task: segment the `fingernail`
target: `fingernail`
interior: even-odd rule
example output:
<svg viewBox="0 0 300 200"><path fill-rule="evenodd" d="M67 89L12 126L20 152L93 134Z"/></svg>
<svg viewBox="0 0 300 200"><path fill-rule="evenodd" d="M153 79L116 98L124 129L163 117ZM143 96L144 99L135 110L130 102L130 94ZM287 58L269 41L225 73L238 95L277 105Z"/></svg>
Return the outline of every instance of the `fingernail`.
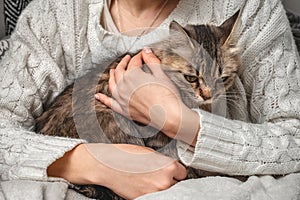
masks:
<svg viewBox="0 0 300 200"><path fill-rule="evenodd" d="M152 51L150 47L144 47L144 51L148 54L148 53L152 53Z"/></svg>
<svg viewBox="0 0 300 200"><path fill-rule="evenodd" d="M99 94L95 94L95 98L100 101L101 99L101 95Z"/></svg>

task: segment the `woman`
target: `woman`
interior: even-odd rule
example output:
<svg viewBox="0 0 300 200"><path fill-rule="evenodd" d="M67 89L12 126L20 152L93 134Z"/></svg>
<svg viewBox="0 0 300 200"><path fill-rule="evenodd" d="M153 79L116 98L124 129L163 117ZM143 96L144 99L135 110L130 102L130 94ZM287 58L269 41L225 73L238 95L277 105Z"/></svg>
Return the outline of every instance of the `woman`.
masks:
<svg viewBox="0 0 300 200"><path fill-rule="evenodd" d="M106 186L125 198L132 199L142 195L166 189L183 179L186 173L184 167L178 162L143 147L128 145L100 144L85 144L84 140L48 137L33 133L34 119L42 113L44 104L48 104L69 84L92 68L92 63L103 63L129 51L133 52L167 35L167 28L172 19L183 25L190 24L202 24L208 22L220 24L236 12L244 2L215 0L215 1L189 0L171 1L159 0L142 2L138 0L124 1L93 0L87 1L35 0L28 7L20 19L16 30L11 38L10 49L1 60L0 78L1 82L1 113L0 117L1 131L1 191L5 197L15 199L62 198L79 199L85 198L67 189L68 183L87 184L91 183ZM299 146L297 139L299 132L299 107L297 103L299 92L299 63L286 17L280 1L248 0L242 14L243 26L240 38L240 43L244 49L242 57L244 69L241 73L241 78L249 96L248 100L253 124L228 120L197 110L198 114L186 109L186 116L195 118L196 128L183 130L190 138L182 138L178 149L181 153L181 162L198 168L232 175L287 174L299 171ZM190 191L194 198L203 192L210 197L218 193L212 189L211 184L219 191L223 191L224 183L235 186L241 184L234 179L223 179L215 177L209 179L181 182L159 196L154 198L171 197L166 195L175 194L179 200L187 194L183 191ZM252 191L254 195L275 195L274 191L264 190L254 187L253 180L263 185L274 186L278 192L285 184L291 192L284 195L295 195L299 181L299 174L292 174L278 181L271 178L251 178L235 191L229 190L235 194ZM142 152L150 154L157 162L142 163L139 156L130 159L131 165L145 173L135 173L117 170L100 162L108 153L112 161L129 152L134 154ZM130 70L140 63L142 58L147 63L160 63L147 49L130 63L128 56L123 62ZM172 138L177 131L168 128L171 123L167 122L162 129ZM150 118L139 113L131 112L136 119L147 123ZM126 70L115 71L116 84ZM143 109L148 109L154 102L149 99ZM142 171L147 165L156 170ZM110 105L110 100L102 96L102 100ZM177 122L177 118L168 117L168 120ZM285 83L284 88L278 85Z"/></svg>

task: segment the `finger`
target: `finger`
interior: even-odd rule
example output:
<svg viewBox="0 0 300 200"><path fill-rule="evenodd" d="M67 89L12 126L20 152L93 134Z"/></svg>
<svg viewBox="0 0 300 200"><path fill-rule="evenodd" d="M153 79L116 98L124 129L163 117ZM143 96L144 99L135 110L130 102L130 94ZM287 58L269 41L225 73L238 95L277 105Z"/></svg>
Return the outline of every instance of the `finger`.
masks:
<svg viewBox="0 0 300 200"><path fill-rule="evenodd" d="M113 96L115 94L113 93L117 93L114 91L117 85L116 79L115 76L115 69L111 69L109 72L109 79L108 84L109 90Z"/></svg>
<svg viewBox="0 0 300 200"><path fill-rule="evenodd" d="M178 181L185 179L187 175L187 171L185 167L181 164L178 162L176 162L178 169L174 175L174 179Z"/></svg>
<svg viewBox="0 0 300 200"><path fill-rule="evenodd" d="M130 61L128 65L127 69L130 70L137 68L140 68L142 65L143 64L142 53L139 53L133 57Z"/></svg>
<svg viewBox="0 0 300 200"><path fill-rule="evenodd" d="M119 114L125 115L125 114L122 109L120 105L119 106L118 102L104 94L100 93L96 93L98 94L95 94L95 98L99 101L103 103L103 104L107 106L116 112L121 113Z"/></svg>
<svg viewBox="0 0 300 200"><path fill-rule="evenodd" d="M124 74L131 59L131 56L130 55L126 55L120 62L117 66L115 70L115 81L116 83L120 81L123 77Z"/></svg>
<svg viewBox="0 0 300 200"><path fill-rule="evenodd" d="M96 95L95 93L95 98L99 101L106 105L107 106L111 108L112 106L112 98L111 98L106 95L101 93L97 93Z"/></svg>
<svg viewBox="0 0 300 200"><path fill-rule="evenodd" d="M161 67L161 62L157 57L152 51L151 48L147 47L145 47L142 52L142 57L144 61L152 72L154 76L161 77L166 77L166 76L163 71Z"/></svg>
<svg viewBox="0 0 300 200"><path fill-rule="evenodd" d="M120 113L122 113L120 112L118 107L120 107L121 110L123 110L120 105L119 103L120 99L119 91L118 86L115 80L116 73L114 69L111 69L109 73L110 73L110 77L108 83L109 91L110 91L113 98L115 98L111 100L114 100L110 103L117 103L116 108L117 106L118 111L116 112ZM113 104L108 104L110 105L106 105L109 106L111 108L112 108Z"/></svg>

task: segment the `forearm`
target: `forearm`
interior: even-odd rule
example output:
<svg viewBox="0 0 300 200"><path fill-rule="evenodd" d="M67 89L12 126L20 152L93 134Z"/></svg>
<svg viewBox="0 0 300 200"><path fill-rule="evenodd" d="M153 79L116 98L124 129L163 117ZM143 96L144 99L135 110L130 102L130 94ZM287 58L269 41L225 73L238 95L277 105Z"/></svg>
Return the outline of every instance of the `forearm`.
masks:
<svg viewBox="0 0 300 200"><path fill-rule="evenodd" d="M1 159L0 163L1 175L1 180L23 179L38 180L48 180L47 171L47 167L56 160L64 155L68 151L84 141L80 140L76 140L65 138L52 137L40 135L33 132L28 131L18 128L1 128L0 133L1 138L0 143L0 149Z"/></svg>
<svg viewBox="0 0 300 200"><path fill-rule="evenodd" d="M181 160L187 165L200 169L233 175L275 174L280 175L300 171L299 160L300 158L298 153L300 150L298 142L300 122L296 120L287 121L275 124L271 123L255 124L239 121L231 120L199 110L201 127L195 148L191 148L190 145L178 141L178 149Z"/></svg>
<svg viewBox="0 0 300 200"><path fill-rule="evenodd" d="M200 128L200 122L198 113L188 108L184 105L182 105L177 107L178 109L179 110L175 109L176 107L165 110L169 110L168 115L170 115L165 118L167 119L162 129L162 132L172 138L177 139L186 143L192 146L195 146L197 141L198 135Z"/></svg>

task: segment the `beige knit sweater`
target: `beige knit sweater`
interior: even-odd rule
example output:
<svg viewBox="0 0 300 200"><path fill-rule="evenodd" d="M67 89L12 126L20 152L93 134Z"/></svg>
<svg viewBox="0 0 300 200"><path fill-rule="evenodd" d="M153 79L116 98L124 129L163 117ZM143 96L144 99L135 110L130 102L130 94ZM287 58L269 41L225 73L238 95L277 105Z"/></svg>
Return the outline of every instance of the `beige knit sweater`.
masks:
<svg viewBox="0 0 300 200"><path fill-rule="evenodd" d="M168 34L168 25L173 18L183 25L208 23L220 24L236 12L245 1L231 0L181 0L178 6L159 28L139 39L128 37L105 31L99 24L103 4L103 0L34 0L25 10L10 41L10 49L0 61L0 178L0 199L2 193L7 197L22 191L21 179L35 183L43 180L43 187L32 187L32 191L45 197L50 180L46 173L47 166L84 140L80 140L42 136L33 132L35 118L43 112L43 104L48 104L69 84L93 67L92 63L103 63L129 51L133 52L155 41ZM242 16L239 44L242 50L242 68L240 72L240 79L243 86L247 104L247 110L251 122L244 122L238 119L230 120L199 110L201 128L196 147L192 150L187 144L179 143L178 148L182 162L186 164L199 168L231 175L260 175L271 174L282 175L300 171L300 71L299 60L284 10L279 0L247 0ZM241 190L252 194L258 191L268 193L268 190L259 190L251 180L256 179L264 187L274 187L277 192L288 187L290 198L299 195L300 179L298 174L291 174L282 181L267 177L249 179ZM206 193L216 194L214 190L222 191L223 185L220 177L195 180L198 184L191 183L189 188L195 192L189 192L191 199L199 194L207 184ZM174 191L161 196L181 199L180 183ZM60 190L61 198L66 194L66 190ZM24 197L29 199L31 193L27 193ZM233 179L229 179L231 183L238 183ZM230 190L226 193L237 194ZM55 182L63 180L50 179ZM10 183L15 187L9 187ZM239 110L233 111L238 114ZM198 186L203 188L198 190Z"/></svg>

